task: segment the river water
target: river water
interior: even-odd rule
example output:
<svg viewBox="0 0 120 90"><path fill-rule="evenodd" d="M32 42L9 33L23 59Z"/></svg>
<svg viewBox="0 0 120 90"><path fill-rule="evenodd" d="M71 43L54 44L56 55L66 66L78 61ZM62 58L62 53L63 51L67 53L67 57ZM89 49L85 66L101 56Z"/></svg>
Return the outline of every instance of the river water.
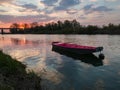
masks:
<svg viewBox="0 0 120 90"><path fill-rule="evenodd" d="M2 49L4 53L8 54L15 58L19 61L27 65L27 69L32 70L41 76L42 80L41 84L43 89L46 90L119 90L120 88L120 36L116 35L0 35L0 49ZM103 46L104 48L103 52L105 56L104 60L99 60L97 57L99 53L95 53L94 56L90 56L90 58L87 56L80 56L64 54L57 51L52 50L52 45L50 44L54 41L58 41L65 42L74 43L82 45L97 46Z"/></svg>

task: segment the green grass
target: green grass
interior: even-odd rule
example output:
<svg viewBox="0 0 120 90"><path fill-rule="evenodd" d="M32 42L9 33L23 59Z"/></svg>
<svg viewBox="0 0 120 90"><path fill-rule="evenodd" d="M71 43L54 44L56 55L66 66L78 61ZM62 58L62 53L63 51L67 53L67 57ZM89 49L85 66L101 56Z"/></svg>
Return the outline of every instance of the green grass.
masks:
<svg viewBox="0 0 120 90"><path fill-rule="evenodd" d="M0 71L4 72L2 73L11 74L23 73L27 72L25 70L26 66L20 62L16 61L18 60L13 59L8 55L2 53L2 51L0 51Z"/></svg>
<svg viewBox="0 0 120 90"><path fill-rule="evenodd" d="M7 85L0 85L0 90L14 90L14 88Z"/></svg>
<svg viewBox="0 0 120 90"><path fill-rule="evenodd" d="M0 53L0 90L30 90L28 89L36 90L41 90L40 81L41 80L40 77L39 77L32 71L33 72L29 72L27 73L25 69L26 69L26 66L20 62L15 59L13 59L8 55L4 54L1 50Z"/></svg>

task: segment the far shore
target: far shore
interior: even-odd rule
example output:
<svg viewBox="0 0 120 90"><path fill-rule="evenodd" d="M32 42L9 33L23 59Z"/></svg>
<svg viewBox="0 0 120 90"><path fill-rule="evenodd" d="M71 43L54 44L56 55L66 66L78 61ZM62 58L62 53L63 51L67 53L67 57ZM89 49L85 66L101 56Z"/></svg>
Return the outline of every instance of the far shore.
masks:
<svg viewBox="0 0 120 90"><path fill-rule="evenodd" d="M77 35L75 34L82 35L120 35L120 24L114 24L110 23L107 25L100 26L96 25L90 25L84 26L86 25L81 25L81 23L74 19L75 20L68 20L60 21L60 20L56 22L46 23L45 25L41 25L37 22L34 22L30 24L28 23L23 23L22 25L18 23L14 23L10 25L9 30L10 30L9 32L11 33L6 33L3 31L7 28L0 28L1 34L49 34L47 35L52 34L64 34L66 35L71 34L75 35L73 34Z"/></svg>

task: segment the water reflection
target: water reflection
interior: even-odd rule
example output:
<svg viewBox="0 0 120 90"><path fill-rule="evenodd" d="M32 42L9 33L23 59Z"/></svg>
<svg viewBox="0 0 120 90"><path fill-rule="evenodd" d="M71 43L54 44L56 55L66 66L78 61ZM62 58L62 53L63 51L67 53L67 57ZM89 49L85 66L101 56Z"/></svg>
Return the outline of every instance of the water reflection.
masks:
<svg viewBox="0 0 120 90"><path fill-rule="evenodd" d="M16 45L22 45L20 46L24 45L23 46L27 44L35 46L39 44L39 42L38 41L34 41L26 40L25 38L21 39L11 38L11 42Z"/></svg>
<svg viewBox="0 0 120 90"><path fill-rule="evenodd" d="M5 45L8 45L6 44L11 45L17 45L24 46L28 44L34 46L38 45L40 43L38 41L34 41L28 40L25 38L20 39L16 38L9 38L1 37L0 40L1 43Z"/></svg>
<svg viewBox="0 0 120 90"><path fill-rule="evenodd" d="M54 48L52 48L52 51L58 52L60 54L64 55L68 57L70 57L76 60L80 60L82 62L90 64L94 66L102 66L103 64L102 60L97 57L93 54L76 54L68 52L61 51Z"/></svg>
<svg viewBox="0 0 120 90"><path fill-rule="evenodd" d="M43 87L45 87L49 90L97 90L101 89L110 90L119 90L120 80L120 46L119 48L120 42L120 36L94 35L3 35L1 36L0 37L0 48L6 53L10 55L20 61L26 64L27 64L28 69L32 69L33 70L37 73L41 75L43 83ZM92 55L86 56L76 55L63 52L55 51L56 50L52 51L52 47L51 42L54 42L52 41L57 41L74 43L82 45L99 46L103 46L104 48L103 54L104 53L106 57L103 61L99 60L96 56ZM47 89L42 89L45 90Z"/></svg>

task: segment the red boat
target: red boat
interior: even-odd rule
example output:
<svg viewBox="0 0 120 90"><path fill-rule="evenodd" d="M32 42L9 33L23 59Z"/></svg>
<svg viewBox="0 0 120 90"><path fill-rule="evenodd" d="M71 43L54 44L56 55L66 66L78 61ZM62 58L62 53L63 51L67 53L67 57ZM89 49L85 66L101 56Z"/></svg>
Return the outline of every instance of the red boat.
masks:
<svg viewBox="0 0 120 90"><path fill-rule="evenodd" d="M75 44L67 43L56 42L52 42L52 44L53 48L63 51L65 51L79 54L89 54L97 52L101 52L103 49L103 47L99 47L85 46Z"/></svg>

